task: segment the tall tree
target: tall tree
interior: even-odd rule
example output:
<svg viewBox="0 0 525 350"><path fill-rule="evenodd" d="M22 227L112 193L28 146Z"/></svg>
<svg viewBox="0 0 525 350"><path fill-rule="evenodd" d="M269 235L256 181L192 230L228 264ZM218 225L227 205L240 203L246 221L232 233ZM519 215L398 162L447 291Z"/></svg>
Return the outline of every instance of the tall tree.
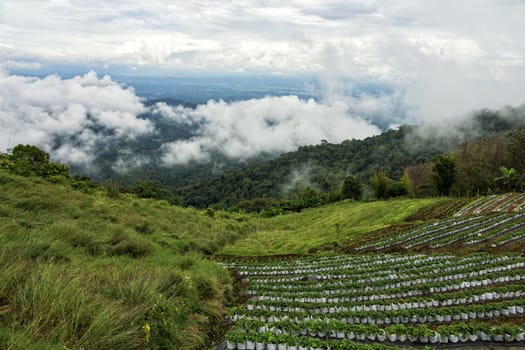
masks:
<svg viewBox="0 0 525 350"><path fill-rule="evenodd" d="M351 199L360 200L362 196L362 189L361 185L359 181L356 177L352 176L349 176L344 180L342 190L342 197L345 198Z"/></svg>
<svg viewBox="0 0 525 350"><path fill-rule="evenodd" d="M454 160L451 156L441 155L436 158L434 162L432 170L432 177L436 187L437 192L441 195L449 195L450 191L455 179L456 171L456 164Z"/></svg>
<svg viewBox="0 0 525 350"><path fill-rule="evenodd" d="M380 199L384 199L388 197L388 187L391 180L387 177L383 171L378 171L380 172L375 172L372 176L370 180L370 184L374 192L376 198Z"/></svg>

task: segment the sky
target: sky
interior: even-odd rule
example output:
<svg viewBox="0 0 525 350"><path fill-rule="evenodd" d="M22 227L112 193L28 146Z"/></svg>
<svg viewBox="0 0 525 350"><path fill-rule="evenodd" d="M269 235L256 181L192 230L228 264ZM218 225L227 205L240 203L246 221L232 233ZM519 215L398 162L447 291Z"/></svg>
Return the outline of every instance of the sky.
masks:
<svg viewBox="0 0 525 350"><path fill-rule="evenodd" d="M300 101L292 97L253 99L237 103L209 103L201 105L199 112L185 113L191 122L201 121L202 129L199 137L185 144L175 143L163 146L168 165L189 159L206 159L208 141L218 139L211 128L219 123L226 130L242 126L251 105L256 112L252 125L268 117L276 120L273 133L263 135L286 137L295 141L282 144L276 151L288 151L305 143L319 142L320 137L333 142L373 135L380 132L378 125L443 121L462 117L473 110L523 104L525 87L525 41L524 0L289 0L176 1L156 0L1 0L0 5L0 127L0 150L7 140L34 142L50 150L55 128L43 130L42 121L76 124L67 129L67 136L86 131L86 126L99 123L111 130L120 127L103 118L74 118L60 114L75 105L84 110L119 115L124 125L135 125L134 132L121 132L122 138L156 132L140 121L138 116L144 107L132 89L121 88L119 94L128 97L100 108L84 97L93 95L109 100L118 87L112 78L103 76L113 72L165 76L220 75L314 75L321 81L323 99L315 102ZM11 72L26 70L36 73L48 66L71 66L88 67L95 71L72 79L60 77L28 79ZM385 84L393 87L393 94L349 96L342 85L344 80ZM236 147L258 150L272 149L271 144L261 145L261 141L241 142L247 135L222 135L225 140L237 138L241 143L235 147L225 142L212 146L233 155ZM43 96L39 99L21 98L20 93L28 89ZM48 90L59 91L72 99L56 100ZM157 112L174 117L178 112L157 107ZM344 135L336 129L342 121L348 130ZM185 150L189 157L177 158L176 154ZM308 123L298 118L305 113Z"/></svg>

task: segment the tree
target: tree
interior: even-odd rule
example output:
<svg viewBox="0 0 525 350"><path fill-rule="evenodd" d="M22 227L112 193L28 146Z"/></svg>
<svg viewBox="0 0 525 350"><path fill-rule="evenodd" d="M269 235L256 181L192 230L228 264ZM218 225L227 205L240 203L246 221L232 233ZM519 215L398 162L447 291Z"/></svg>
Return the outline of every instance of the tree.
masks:
<svg viewBox="0 0 525 350"><path fill-rule="evenodd" d="M17 160L22 160L32 164L38 164L49 163L49 154L41 150L35 146L29 145L22 145L20 144L15 147L12 152L13 157Z"/></svg>
<svg viewBox="0 0 525 350"><path fill-rule="evenodd" d="M432 169L432 177L438 193L441 195L450 195L450 190L455 180L456 168L456 164L453 158L449 156L444 155L440 155L435 159Z"/></svg>
<svg viewBox="0 0 525 350"><path fill-rule="evenodd" d="M45 152L34 146L30 145L22 145L20 144L15 147L12 152L12 158L15 164L12 169L14 173L20 175L25 176L36 175L43 176L43 167L49 163L49 155Z"/></svg>
<svg viewBox="0 0 525 350"><path fill-rule="evenodd" d="M498 182L502 183L504 192L505 191L511 191L517 188L518 183L520 178L520 176L518 172L515 168L510 168L510 169L503 165L499 168L502 176L496 178L495 180Z"/></svg>
<svg viewBox="0 0 525 350"><path fill-rule="evenodd" d="M404 196L408 195L408 190L405 184L401 181L389 181L386 192L386 198L390 198Z"/></svg>
<svg viewBox="0 0 525 350"><path fill-rule="evenodd" d="M389 184L392 181L385 175L386 174L382 171L379 172L375 172L372 176L370 180L370 184L374 192L376 198L380 199L384 199L388 198L388 196L387 192Z"/></svg>
<svg viewBox="0 0 525 350"><path fill-rule="evenodd" d="M50 160L49 154L39 149L38 147L30 145L18 145L13 149L11 157L12 163L10 169L16 174L25 176L36 175L44 177L58 176L69 177L69 167L60 163L51 163Z"/></svg>
<svg viewBox="0 0 525 350"><path fill-rule="evenodd" d="M360 183L356 177L352 176L349 176L344 180L342 190L342 197L346 199L346 198L351 199L360 200L362 196L362 188Z"/></svg>
<svg viewBox="0 0 525 350"><path fill-rule="evenodd" d="M158 181L152 180L146 180L142 181L136 182L133 186L130 191L139 197L144 198L148 198L159 199L163 197L163 190L159 186Z"/></svg>

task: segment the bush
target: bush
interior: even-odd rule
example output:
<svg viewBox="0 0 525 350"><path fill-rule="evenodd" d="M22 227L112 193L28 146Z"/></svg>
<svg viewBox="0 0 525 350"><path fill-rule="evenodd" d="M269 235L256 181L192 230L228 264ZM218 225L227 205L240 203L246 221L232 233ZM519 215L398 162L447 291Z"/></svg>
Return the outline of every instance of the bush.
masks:
<svg viewBox="0 0 525 350"><path fill-rule="evenodd" d="M146 313L142 328L145 339L149 349L155 349L172 350L180 349L188 335L184 328L180 326L187 322L187 315L191 312L181 299L169 300L164 297L160 296L157 301L150 310Z"/></svg>
<svg viewBox="0 0 525 350"><path fill-rule="evenodd" d="M120 189L118 185L118 184L111 180L106 180L102 185L105 190L108 197L113 198L118 198L120 194Z"/></svg>
<svg viewBox="0 0 525 350"><path fill-rule="evenodd" d="M135 227L135 229L138 233L145 234L152 234L154 231L154 229L150 222L146 220L144 220L141 224Z"/></svg>
<svg viewBox="0 0 525 350"><path fill-rule="evenodd" d="M214 298L217 292L212 280L209 279L201 276L197 276L199 277L196 277L194 283L200 299L207 300Z"/></svg>
<svg viewBox="0 0 525 350"><path fill-rule="evenodd" d="M351 199L360 200L362 196L362 189L361 185L356 177L352 176L348 176L344 181L342 189L342 197L346 199Z"/></svg>
<svg viewBox="0 0 525 350"><path fill-rule="evenodd" d="M118 256L121 255L126 255L134 258L138 258L143 257L151 253L153 249L150 243L138 237L132 237L128 235L121 232L116 232L111 238L108 242L112 245L109 251L110 255Z"/></svg>

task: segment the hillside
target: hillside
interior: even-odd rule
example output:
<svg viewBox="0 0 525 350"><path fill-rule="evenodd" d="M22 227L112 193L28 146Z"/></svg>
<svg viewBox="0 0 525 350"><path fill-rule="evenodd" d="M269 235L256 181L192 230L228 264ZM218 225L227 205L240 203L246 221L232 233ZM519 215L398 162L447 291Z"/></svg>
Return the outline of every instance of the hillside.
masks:
<svg viewBox="0 0 525 350"><path fill-rule="evenodd" d="M140 199L128 194L117 194L106 188L57 177L44 178L15 176L0 169L0 264L4 267L0 272L0 349L112 348L141 349L206 349L223 338L225 312L244 314L244 307L238 308L238 286L224 268L206 257L237 259L241 256L259 257L263 255L304 255L307 264L321 258L310 253L324 251L323 256L333 256L333 252L345 251L350 260L391 259L386 248L371 255L355 249L366 243L378 244L393 237L404 237L419 228L450 224L452 219L443 219L456 212L472 217L471 211L508 209L512 212L522 207L524 198L522 194L482 197L474 201L442 198L426 199L396 199L372 202L345 201L292 214L266 219L211 210L203 211L172 206L164 201ZM525 222L517 216L505 221L499 217L503 229ZM451 252L470 253L456 248L460 245L450 245L439 251L443 256ZM521 290L522 284L498 285L498 291ZM465 261L475 259L491 262L495 259L485 255L468 257ZM428 264L418 257L422 270ZM499 302L494 306L505 307L509 303ZM516 248L524 249L522 239ZM487 235L503 234L502 230ZM491 325L501 325L497 319ZM451 265L454 258L448 255ZM471 326L482 327L484 323Z"/></svg>
<svg viewBox="0 0 525 350"><path fill-rule="evenodd" d="M248 217L178 208L161 201L138 199L130 195L119 195L112 199L102 187L83 187L62 178L47 179L15 176L0 169L0 285L0 349L7 349L206 349L220 336L225 305L233 301L231 280L226 271L204 257L253 230L253 224ZM72 189L72 184L86 192Z"/></svg>
<svg viewBox="0 0 525 350"><path fill-rule="evenodd" d="M230 207L244 200L258 198L292 198L308 186L320 192L337 190L346 176L353 175L366 184L372 173L380 169L396 181L402 176L405 167L430 161L437 155L451 151L463 141L513 130L524 125L524 107L513 108L509 107L500 111L482 110L454 125L438 126L433 125L406 126L361 140L347 140L340 143L330 143L325 140L318 140L319 144L300 147L294 151L282 154L264 152L243 160L227 157L220 149L210 150L210 160L168 166L162 162L162 145L177 140L187 140L199 135L199 125L186 123L149 111L139 117L153 124L157 132L123 140L109 140L96 153L96 171L77 165L71 170L75 174L86 174L99 182L110 179L131 190L137 182L154 181L158 184L160 196L174 203L201 208L212 206L222 208ZM160 102L173 107L177 106L196 107L182 101L170 99L147 100L147 107ZM56 147L63 143L75 143L74 140L56 138Z"/></svg>
<svg viewBox="0 0 525 350"><path fill-rule="evenodd" d="M403 223L405 218L414 213L421 208L433 204L446 201L446 197L433 199L400 199L362 203L351 201L345 201L319 208L305 210L300 213L295 213L259 221L255 232L223 248L220 254L240 256L304 254L317 247L324 244L333 244L340 241L346 241L358 238L361 234L394 225Z"/></svg>
<svg viewBox="0 0 525 350"><path fill-rule="evenodd" d="M305 187L310 187L320 192L337 191L348 174L355 176L363 183L368 183L373 172L382 171L393 180L400 180L406 167L430 162L439 154L455 152L458 146L465 144L475 145L485 138L497 139L500 134L502 139L508 139L508 132L520 130L525 124L525 107L509 108L500 111L482 110L475 113L469 118L449 126L422 125L418 126L403 126L396 130L389 130L379 135L360 140L347 140L335 145L321 140L320 144L300 147L296 151L283 154L272 160L253 164L246 164L243 168L226 171L222 174L205 178L197 177L187 185L175 191L185 205L203 208L208 206L229 207L243 200L265 197L274 198L291 198L301 193ZM485 150L474 155L469 153L467 159L473 160L477 157L482 157L494 146L485 144ZM480 163L473 172L484 171L488 160ZM451 128L450 133L444 132L445 128Z"/></svg>

